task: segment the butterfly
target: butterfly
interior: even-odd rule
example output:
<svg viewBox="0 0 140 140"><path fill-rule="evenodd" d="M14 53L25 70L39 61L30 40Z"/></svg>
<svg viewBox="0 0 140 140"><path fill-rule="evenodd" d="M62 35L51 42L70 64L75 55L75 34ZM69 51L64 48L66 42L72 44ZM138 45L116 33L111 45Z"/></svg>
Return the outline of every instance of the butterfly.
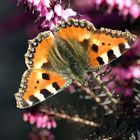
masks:
<svg viewBox="0 0 140 140"><path fill-rule="evenodd" d="M28 40L29 46L27 52L25 55L25 62L28 68L24 73L22 77L20 87L18 91L15 96L17 103L17 108L27 108L32 106L43 101L53 95L54 95L70 85L73 80L75 80L84 84L85 82L85 77L87 73L109 63L120 56L129 49L131 45L135 42L136 36L132 34L128 31L123 32L121 31L104 28L96 29L93 24L85 20L68 19L68 20L60 24L56 25L52 31L47 31L39 33L37 37L32 40Z"/></svg>

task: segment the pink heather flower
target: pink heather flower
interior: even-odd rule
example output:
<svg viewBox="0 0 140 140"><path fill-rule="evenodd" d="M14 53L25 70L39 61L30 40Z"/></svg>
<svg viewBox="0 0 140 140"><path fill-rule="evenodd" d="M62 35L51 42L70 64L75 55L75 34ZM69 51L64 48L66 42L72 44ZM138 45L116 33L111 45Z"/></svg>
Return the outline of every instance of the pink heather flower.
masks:
<svg viewBox="0 0 140 140"><path fill-rule="evenodd" d="M67 89L68 89L68 92L72 94L73 92L74 94L76 90L74 86L74 85L71 84Z"/></svg>
<svg viewBox="0 0 140 140"><path fill-rule="evenodd" d="M136 5L138 4L133 4L130 8L130 15L132 15L134 19L137 19L140 15L140 6Z"/></svg>
<svg viewBox="0 0 140 140"><path fill-rule="evenodd" d="M56 4L54 7L54 12L57 13L58 16L61 16L62 10L62 8L60 4Z"/></svg>
<svg viewBox="0 0 140 140"><path fill-rule="evenodd" d="M103 1L104 0L96 0L94 1L96 5L100 5Z"/></svg>
<svg viewBox="0 0 140 140"><path fill-rule="evenodd" d="M59 0L23 0L23 3L26 4L26 8L27 7L34 12L35 11L37 11L39 13L39 17L38 19L42 18L43 20L41 26L43 28L47 27L51 30L54 26L62 21L66 21L69 17L73 17L77 15L77 13L76 12L69 8L67 9L63 9L61 5L61 1Z"/></svg>
<svg viewBox="0 0 140 140"><path fill-rule="evenodd" d="M140 65L138 66L131 66L130 65L129 70L133 78L140 78Z"/></svg>
<svg viewBox="0 0 140 140"><path fill-rule="evenodd" d="M28 113L24 113L23 115L23 119L26 123L27 122L30 114Z"/></svg>
<svg viewBox="0 0 140 140"><path fill-rule="evenodd" d="M81 7L83 9L83 13L86 9L86 11L91 10L95 10L93 9L100 10L100 6L101 8L103 4L105 6L107 7L107 12L110 13L113 9L117 9L120 15L124 16L125 17L129 16L134 20L139 18L140 16L140 3L136 0L82 0L82 4L78 1L75 2L75 3L81 11Z"/></svg>
<svg viewBox="0 0 140 140"><path fill-rule="evenodd" d="M140 65L133 64L133 65L128 66L130 67L125 68L121 66L112 67L112 72L108 75L103 78L103 81L107 81L109 80L111 75L112 75L116 78L113 80L107 85L108 87L111 91L115 89L115 93L113 94L123 94L125 96L131 96L133 93L133 89L134 81L136 78L140 78Z"/></svg>
<svg viewBox="0 0 140 140"><path fill-rule="evenodd" d="M131 96L133 92L132 88L129 88L129 87L125 89L125 96L130 97Z"/></svg>
<svg viewBox="0 0 140 140"><path fill-rule="evenodd" d="M30 124L34 125L32 124L34 124L36 120L35 120L34 116L30 116L29 120Z"/></svg>
<svg viewBox="0 0 140 140"><path fill-rule="evenodd" d="M136 19L140 17L140 9L139 11L140 7L140 6L136 0L112 0L112 1L111 5L109 2L108 4L108 0L106 0L106 2L109 6L113 7L117 7L115 6L116 4L119 11L121 15L126 16L130 15L133 19Z"/></svg>
<svg viewBox="0 0 140 140"><path fill-rule="evenodd" d="M140 55L140 37L138 37L132 48L125 54L126 57L134 59L133 58Z"/></svg>
<svg viewBox="0 0 140 140"><path fill-rule="evenodd" d="M56 128L57 125L54 119L51 117L45 114L39 113L31 114L33 113L28 112L26 113L24 113L23 116L23 120L26 122L28 122L32 125L36 125L37 128L48 128L46 129Z"/></svg>
<svg viewBox="0 0 140 140"><path fill-rule="evenodd" d="M120 95L118 94L124 94L125 97L130 97L133 93L133 92L132 88L126 87L117 87L115 90L115 94L116 94Z"/></svg>

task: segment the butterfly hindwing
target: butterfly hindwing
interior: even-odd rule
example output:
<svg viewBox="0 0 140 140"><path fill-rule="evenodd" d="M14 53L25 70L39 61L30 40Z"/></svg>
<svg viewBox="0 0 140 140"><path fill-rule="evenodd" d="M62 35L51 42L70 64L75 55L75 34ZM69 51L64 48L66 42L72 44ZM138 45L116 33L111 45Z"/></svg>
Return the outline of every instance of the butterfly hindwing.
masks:
<svg viewBox="0 0 140 140"><path fill-rule="evenodd" d="M20 108L26 108L34 105L45 100L47 98L53 95L54 95L59 92L65 87L68 85L68 82L61 76L53 72L41 69L30 69L26 71L25 72L22 77L21 83L19 91L15 95L17 102L17 107Z"/></svg>
<svg viewBox="0 0 140 140"><path fill-rule="evenodd" d="M29 47L26 54L25 55L25 61L28 68L40 68L45 64L48 62L49 53L50 49L54 46L54 37L52 33L53 32L47 31L45 32L43 32L38 35L35 39L31 40L29 40Z"/></svg>

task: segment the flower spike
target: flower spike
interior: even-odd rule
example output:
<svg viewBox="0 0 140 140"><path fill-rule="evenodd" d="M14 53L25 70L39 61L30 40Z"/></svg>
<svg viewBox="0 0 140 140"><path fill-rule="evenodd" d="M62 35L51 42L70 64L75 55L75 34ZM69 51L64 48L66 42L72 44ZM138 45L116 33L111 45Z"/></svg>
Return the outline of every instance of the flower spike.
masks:
<svg viewBox="0 0 140 140"><path fill-rule="evenodd" d="M47 28L51 30L54 26L62 21L66 21L69 17L76 17L77 15L77 13L70 8L66 8L66 9L61 6L62 3L61 0L23 0L23 2L24 6L27 11L32 11L32 14L36 13L35 12L39 13L38 16L37 20L36 21L38 21L40 19L42 19L42 22L40 27L43 28ZM22 2L20 1L22 0L19 0L18 3L18 4Z"/></svg>

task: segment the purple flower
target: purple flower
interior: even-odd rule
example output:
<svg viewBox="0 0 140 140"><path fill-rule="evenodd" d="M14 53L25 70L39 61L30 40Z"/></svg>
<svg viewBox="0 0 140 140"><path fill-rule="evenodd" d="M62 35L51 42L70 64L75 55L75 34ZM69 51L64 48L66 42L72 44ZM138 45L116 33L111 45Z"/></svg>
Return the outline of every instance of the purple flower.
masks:
<svg viewBox="0 0 140 140"><path fill-rule="evenodd" d="M130 12L129 12L131 16L135 19L137 19L140 15L140 5L136 4L133 4L130 8Z"/></svg>
<svg viewBox="0 0 140 140"><path fill-rule="evenodd" d="M41 113L37 113L33 114L29 112L25 113L23 115L23 120L26 122L28 122L32 125L36 125L37 128L48 128L46 129L56 128L57 125L54 119L48 115L46 114Z"/></svg>
<svg viewBox="0 0 140 140"><path fill-rule="evenodd" d="M139 36L131 49L129 49L131 50L126 53L126 57L128 57L133 59L135 57L140 55L140 37Z"/></svg>
<svg viewBox="0 0 140 140"><path fill-rule="evenodd" d="M114 94L122 94L127 97L127 96L131 96L133 93L133 89L135 81L136 78L140 78L140 65L139 65L133 64L135 65L131 65L128 67L118 66L112 67L112 72L108 75L106 76L101 80L106 81L110 80L110 77L113 76L114 76L114 80L110 81L108 85L107 85L110 90L113 91L114 89Z"/></svg>
<svg viewBox="0 0 140 140"><path fill-rule="evenodd" d="M55 1L57 0L23 0L24 3L28 9L33 11L34 14L35 11L39 13L39 15L38 19L42 19L41 27L43 28L47 27L51 30L54 26L62 21L66 21L69 17L73 17L77 15L77 13L71 9L70 8L64 9L63 9L61 5L61 1L59 0Z"/></svg>
<svg viewBox="0 0 140 140"><path fill-rule="evenodd" d="M136 65L138 66L131 66L130 65L129 70L132 76L132 78L140 78L140 65Z"/></svg>
<svg viewBox="0 0 140 140"><path fill-rule="evenodd" d="M76 92L76 90L73 84L72 84L67 88L69 93L71 93L71 94Z"/></svg>
<svg viewBox="0 0 140 140"><path fill-rule="evenodd" d="M97 9L95 10L100 10L100 8L104 5L106 8L107 6L107 12L110 13L111 13L113 9L117 9L120 15L124 16L125 17L129 16L134 20L140 17L140 3L136 0L93 0L95 1L91 0L82 0L82 5L81 2L77 1L75 3L80 10L82 7L82 10L85 14L85 10L87 11Z"/></svg>

